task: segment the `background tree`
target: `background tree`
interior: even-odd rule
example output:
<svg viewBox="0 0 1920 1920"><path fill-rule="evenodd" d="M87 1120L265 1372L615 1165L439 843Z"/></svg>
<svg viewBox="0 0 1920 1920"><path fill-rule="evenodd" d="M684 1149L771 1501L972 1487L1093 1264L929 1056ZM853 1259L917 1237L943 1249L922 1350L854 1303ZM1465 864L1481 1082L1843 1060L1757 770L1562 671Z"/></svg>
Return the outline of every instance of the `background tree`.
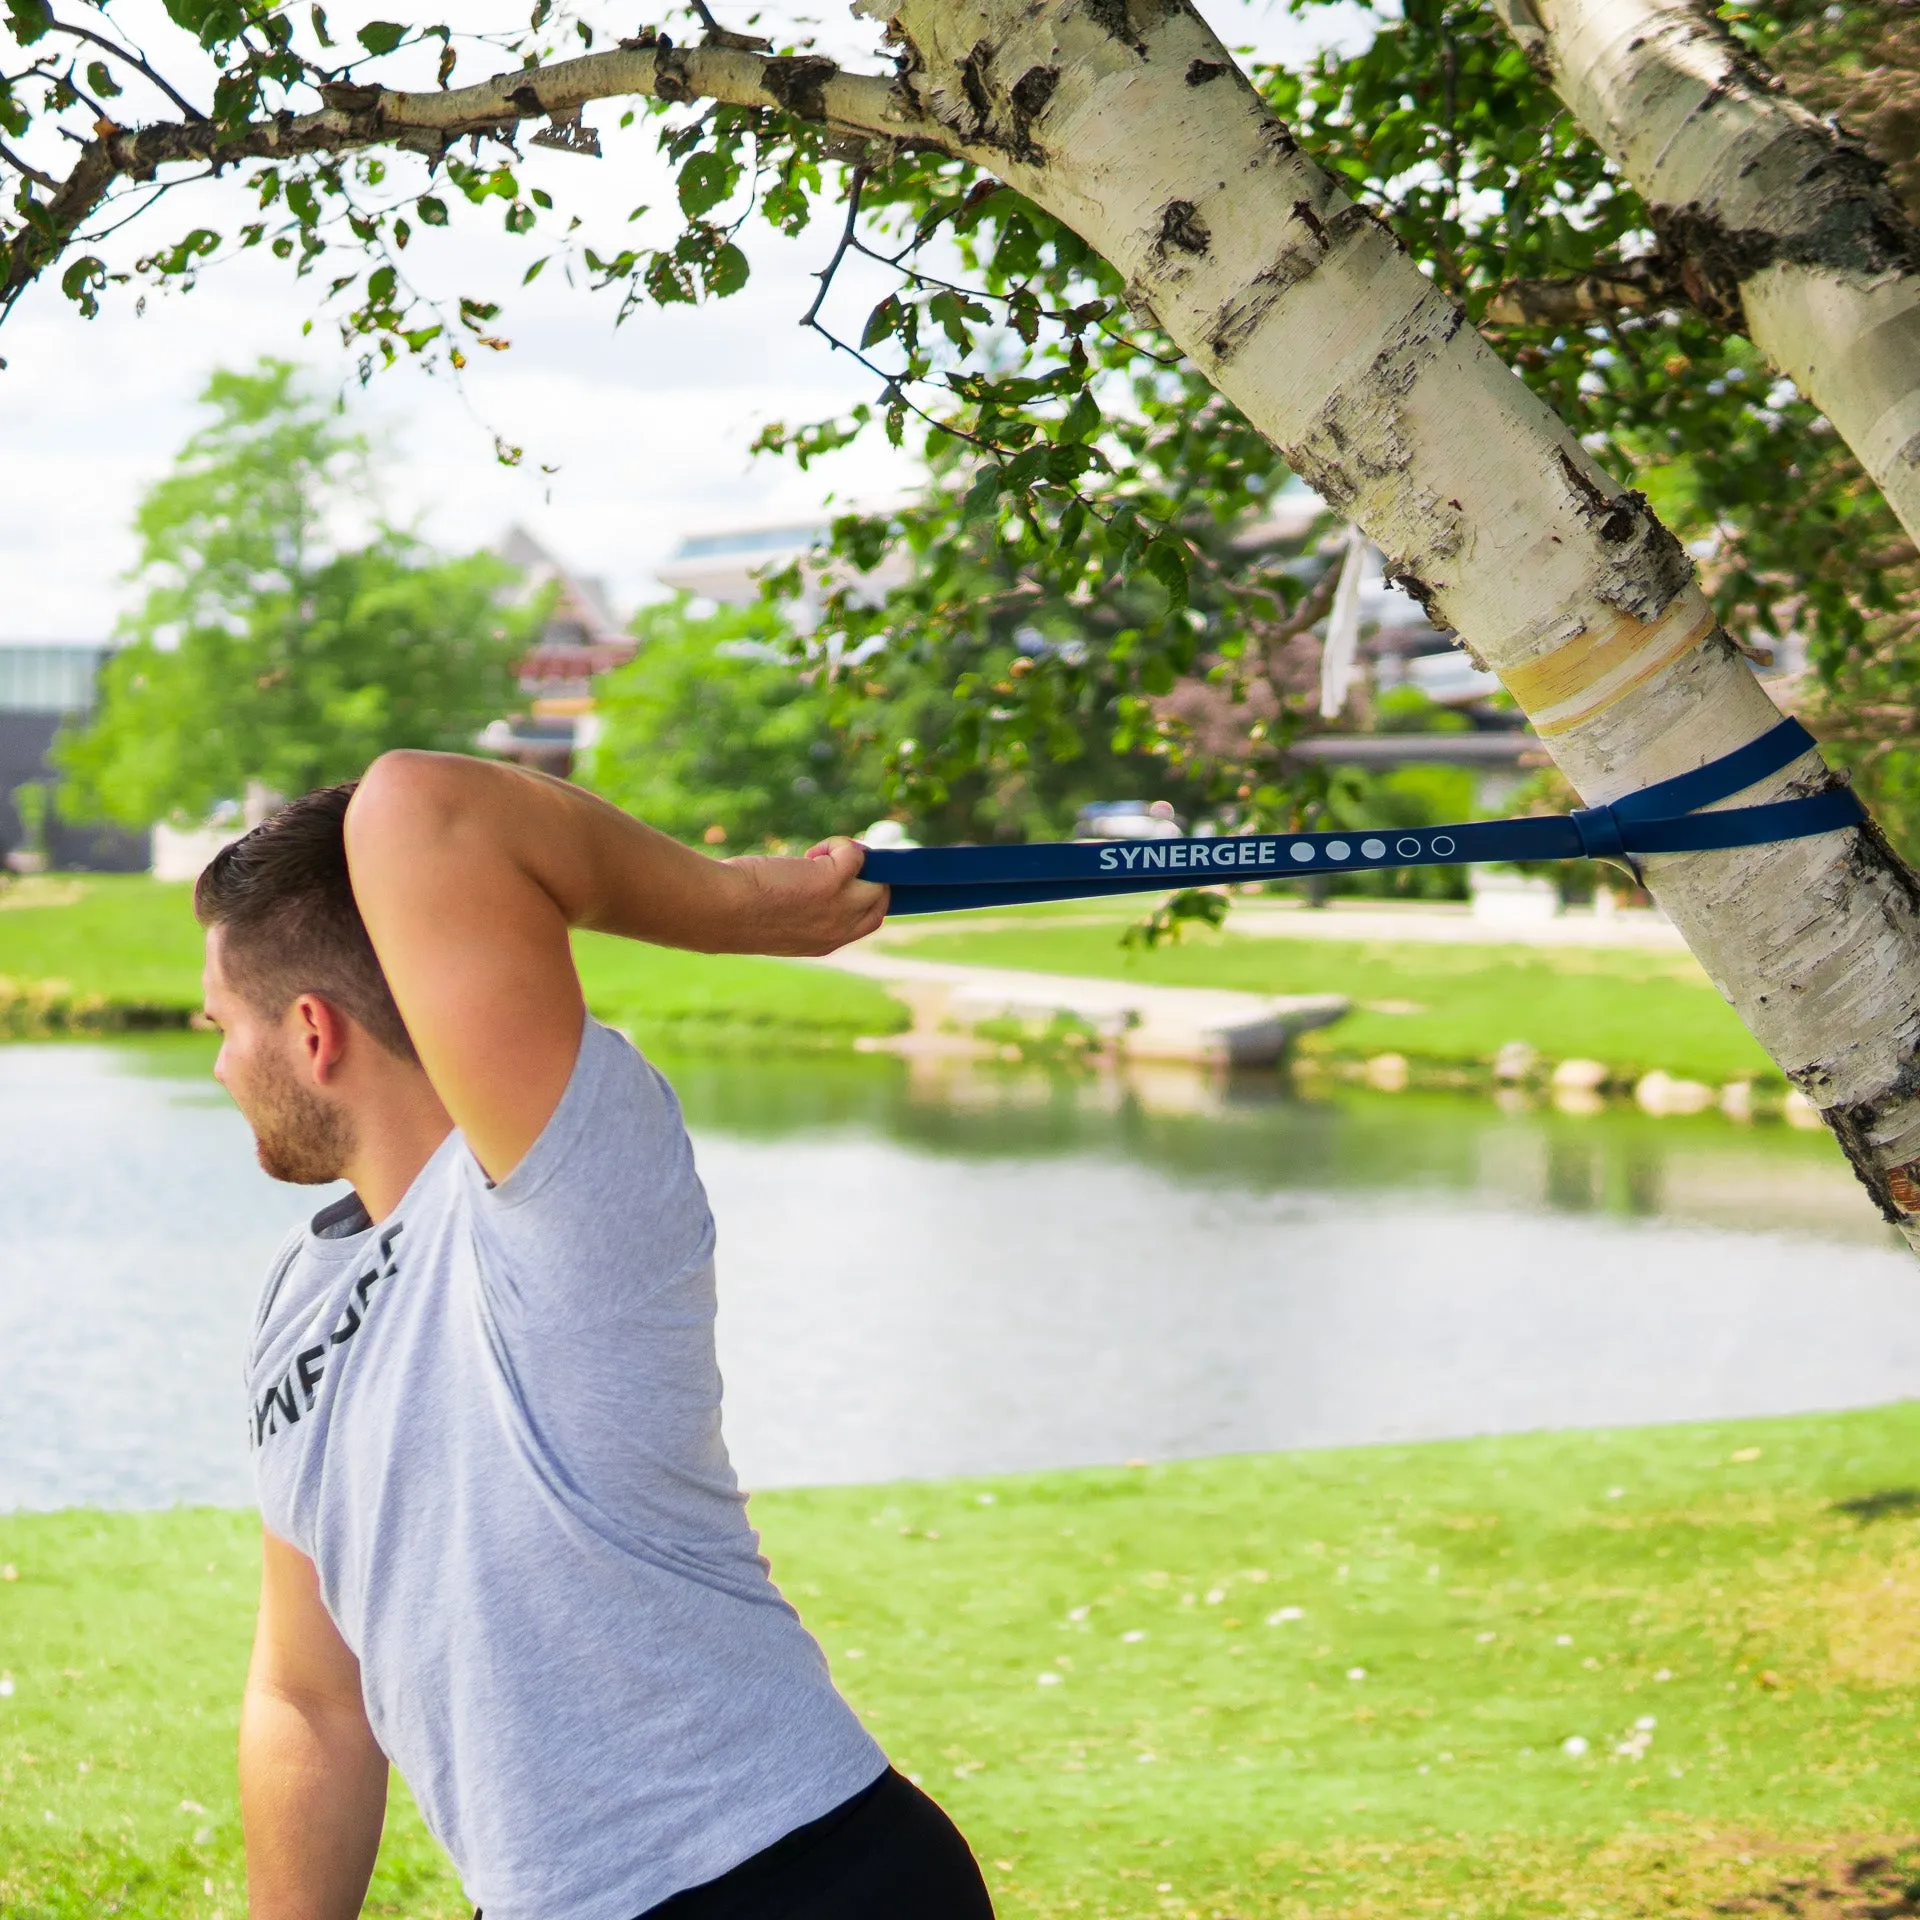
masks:
<svg viewBox="0 0 1920 1920"><path fill-rule="evenodd" d="M887 809L879 758L834 730L824 661L797 662L791 632L775 607L722 608L700 617L682 596L644 608L631 626L641 644L635 659L598 682L595 710L601 733L579 768L583 783L669 834L736 852L860 831Z"/></svg>
<svg viewBox="0 0 1920 1920"><path fill-rule="evenodd" d="M938 741L955 722L954 700L905 645L867 657L831 657L822 644L802 639L775 602L701 613L685 596L643 608L630 627L641 643L636 659L597 682L597 737L577 776L610 800L680 838L731 848L802 845L834 833L857 833L891 811L918 836L941 841L1069 835L1079 807L1101 798L1167 799L1178 808L1204 808L1204 792L1173 775L1163 757L1114 753L1099 737L1068 729L1060 753L963 773L949 784L918 783L910 798L887 776L917 734Z"/></svg>
<svg viewBox="0 0 1920 1920"><path fill-rule="evenodd" d="M65 814L138 827L166 817L203 818L218 802L240 798L251 781L288 796L357 775L380 751L403 746L466 749L485 722L513 704L512 663L529 641L537 610L505 604L513 570L485 553L447 560L379 518L365 441L345 426L336 408L303 391L292 365L265 361L251 373L216 372L202 396L214 417L187 442L170 474L146 493L137 514L144 601L124 626L129 642L108 660L91 720L56 743Z"/></svg>

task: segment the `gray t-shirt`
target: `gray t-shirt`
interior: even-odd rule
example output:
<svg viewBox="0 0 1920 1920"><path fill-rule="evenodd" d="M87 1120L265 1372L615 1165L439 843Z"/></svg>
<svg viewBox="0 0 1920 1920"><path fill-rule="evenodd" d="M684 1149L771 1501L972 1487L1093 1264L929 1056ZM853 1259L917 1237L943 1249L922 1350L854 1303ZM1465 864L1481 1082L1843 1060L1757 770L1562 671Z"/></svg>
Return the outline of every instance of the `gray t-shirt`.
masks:
<svg viewBox="0 0 1920 1920"><path fill-rule="evenodd" d="M326 1609L360 1662L368 1720L488 1920L628 1920L680 1889L707 1881L859 1791L884 1769L884 1756L834 1689L822 1653L771 1581L721 1437L711 1219L674 1094L619 1033L588 1021L569 1087L541 1137L504 1183L491 1187L457 1131L439 1148L391 1216L374 1228L353 1197L324 1210L274 1261L248 1360L257 1487L265 1526L315 1560Z"/></svg>

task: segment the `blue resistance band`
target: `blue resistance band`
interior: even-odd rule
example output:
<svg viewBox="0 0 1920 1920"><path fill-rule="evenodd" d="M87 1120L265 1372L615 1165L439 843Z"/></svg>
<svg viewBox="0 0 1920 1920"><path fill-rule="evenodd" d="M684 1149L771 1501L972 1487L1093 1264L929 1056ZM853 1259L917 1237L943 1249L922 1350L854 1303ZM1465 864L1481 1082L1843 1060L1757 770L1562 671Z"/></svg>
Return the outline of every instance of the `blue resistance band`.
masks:
<svg viewBox="0 0 1920 1920"><path fill-rule="evenodd" d="M1488 862L1608 859L1629 863L1638 855L1704 851L1784 841L1844 829L1867 818L1859 801L1846 786L1780 803L1703 813L1698 811L1747 788L1814 749L1814 739L1800 723L1789 718L1730 755L1606 805L1558 815L1399 830L868 851L862 875L892 888L892 916L1151 891L1207 882Z"/></svg>

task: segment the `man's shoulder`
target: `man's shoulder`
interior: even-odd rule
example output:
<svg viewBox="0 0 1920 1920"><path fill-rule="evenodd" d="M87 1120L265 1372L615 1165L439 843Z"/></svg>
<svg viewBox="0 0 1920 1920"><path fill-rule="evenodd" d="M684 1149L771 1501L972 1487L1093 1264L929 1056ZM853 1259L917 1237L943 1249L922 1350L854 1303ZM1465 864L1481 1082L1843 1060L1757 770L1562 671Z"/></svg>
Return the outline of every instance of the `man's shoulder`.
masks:
<svg viewBox="0 0 1920 1920"><path fill-rule="evenodd" d="M450 1155L442 1151L427 1164L393 1217L375 1227L355 1194L350 1192L325 1206L288 1232L269 1264L261 1286L246 1359L250 1376L276 1363L288 1339L310 1333L312 1322L343 1294L350 1294L369 1271L382 1276L394 1270L396 1246L410 1221L423 1227L458 1203L458 1182L450 1177Z"/></svg>
<svg viewBox="0 0 1920 1920"><path fill-rule="evenodd" d="M255 1363L274 1323L283 1316L289 1293L298 1289L291 1284L307 1238L308 1224L302 1223L290 1229L271 1259L262 1283L252 1326L249 1354L250 1364Z"/></svg>

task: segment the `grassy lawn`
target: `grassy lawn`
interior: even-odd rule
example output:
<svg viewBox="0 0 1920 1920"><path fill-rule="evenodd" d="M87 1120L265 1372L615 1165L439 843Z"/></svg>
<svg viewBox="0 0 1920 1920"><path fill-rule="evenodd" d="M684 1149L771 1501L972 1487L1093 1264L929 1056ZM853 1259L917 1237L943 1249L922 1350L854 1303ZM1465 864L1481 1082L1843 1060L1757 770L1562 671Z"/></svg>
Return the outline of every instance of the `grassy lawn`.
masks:
<svg viewBox="0 0 1920 1920"><path fill-rule="evenodd" d="M1920 1405L1861 1414L1221 1460L1171 1466L762 1495L753 1504L778 1575L826 1647L841 1683L895 1758L947 1804L976 1843L1004 1917L1457 1916L1464 1920L1757 1911L1894 1915L1920 1911L1920 1488ZM241 1868L231 1757L256 1558L247 1516L193 1511L0 1517L0 1656L14 1687L0 1702L0 1912L15 1920L119 1913L239 1920ZM401 1795L369 1912L450 1920L467 1909Z"/></svg>
<svg viewBox="0 0 1920 1920"><path fill-rule="evenodd" d="M576 942L582 977L594 1012L642 1033L712 1043L805 1045L842 1044L856 1035L895 1031L907 1024L906 1011L872 983L822 969L758 958L695 955L587 935ZM54 876L0 893L0 978L15 983L61 980L75 999L181 1016L200 1006L201 939L185 884L160 884L141 876Z"/></svg>
<svg viewBox="0 0 1920 1920"><path fill-rule="evenodd" d="M1690 956L1680 953L1289 940L1203 932L1151 953L1122 949L1118 932L1143 907L1132 901L996 913L993 924L974 927L963 917L917 923L900 949L917 957L980 965L1282 993L1340 991L1358 1003L1348 1020L1306 1041L1304 1051L1342 1059L1394 1052L1443 1068L1484 1064L1507 1041L1528 1040L1546 1059L1598 1058L1625 1080L1651 1068L1709 1081L1779 1077ZM826 969L750 957L692 955L588 935L575 944L592 1008L652 1041L755 1048L839 1046L858 1035L901 1030L907 1014L875 984ZM63 982L71 999L178 1019L199 1005L200 940L184 887L133 876L52 877L0 892L0 983ZM16 999L15 1027L33 1028Z"/></svg>
<svg viewBox="0 0 1920 1920"><path fill-rule="evenodd" d="M972 930L961 917L928 923L896 950L927 960L1270 993L1340 992L1357 1002L1352 1016L1304 1042L1305 1053L1362 1057L1391 1052L1441 1064L1487 1063L1505 1042L1527 1041L1549 1060L1577 1057L1600 1060L1626 1080L1653 1068L1714 1083L1749 1076L1779 1079L1772 1065L1688 953L1261 938L1233 933L1190 933L1183 943L1146 952L1121 948L1118 931L1141 906L1107 920L1061 913L996 915L1001 924Z"/></svg>
<svg viewBox="0 0 1920 1920"><path fill-rule="evenodd" d="M0 976L15 982L55 980L65 982L77 998L99 997L116 1005L191 1010L199 1007L203 936L192 916L189 885L157 883L141 875L52 876L20 882L0 892Z"/></svg>

